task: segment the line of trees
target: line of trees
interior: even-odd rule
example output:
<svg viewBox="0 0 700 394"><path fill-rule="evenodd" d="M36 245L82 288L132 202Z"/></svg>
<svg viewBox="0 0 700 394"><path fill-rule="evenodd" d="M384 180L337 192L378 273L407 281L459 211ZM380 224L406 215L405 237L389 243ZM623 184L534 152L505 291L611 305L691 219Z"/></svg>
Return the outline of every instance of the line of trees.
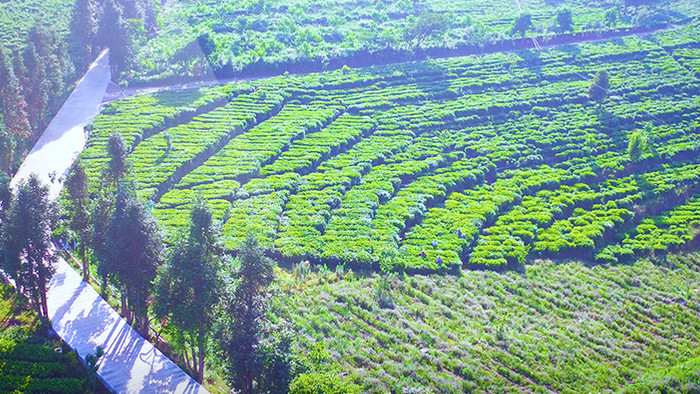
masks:
<svg viewBox="0 0 700 394"><path fill-rule="evenodd" d="M170 248L166 247L164 234L151 213L149 205L137 199L130 176L131 166L127 156L128 150L120 133L110 135L107 144L108 159L98 185L89 185L83 164L78 160L74 163L66 179L62 219L68 237L77 242L84 280L89 281L93 271L101 278L103 288L115 288L121 297L121 315L146 338L151 337L151 320L157 319L160 329L170 340L169 344L190 375L200 382L204 382L205 360L214 357L222 361L231 386L240 392L285 391L299 368L290 355L291 341L289 335L270 335L270 325L267 319L269 288L274 279L274 262L266 256L254 238L250 238L234 259L226 253L221 237L222 222L216 220L210 207L201 197L193 201L188 230L179 236ZM91 261L98 264L91 270Z"/></svg>
<svg viewBox="0 0 700 394"><path fill-rule="evenodd" d="M226 253L221 237L222 222L215 220L212 210L202 198L193 201L188 231L182 233L168 250L164 241L164 234L147 205L137 199L129 176L130 170L126 146L120 134L113 134L108 141L108 157L99 186L91 187L80 160L74 163L66 180L64 196L60 206L50 199L48 187L34 174L19 184L14 192L9 186L10 180L6 174L0 174L0 266L5 274L15 281L17 292L28 298L43 323L48 323L47 292L57 258L53 242L76 241L82 264L83 279L89 282L94 271L101 277L103 289L116 289L121 296L121 315L146 338L151 337L151 319L158 319L162 333L166 333L175 352L190 374L200 382L204 382L205 360L215 359L221 362L230 386L238 392L286 392L292 388L297 392L314 392L314 388L325 387L335 392L357 392L359 388L327 374L317 365L307 365L291 356L291 331L269 321L268 312L271 289L275 276L275 263L267 256L254 237L249 237L234 259ZM91 260L97 260L96 270L91 269Z"/></svg>
<svg viewBox="0 0 700 394"><path fill-rule="evenodd" d="M51 27L53 21L39 20L29 31L24 45L10 49L0 40L0 170L9 175L13 174L28 151L38 139L52 117L61 106L78 75L86 70L101 48L111 47L110 61L114 79L134 68L137 48L145 43L147 31L155 31L157 15L156 3L152 0L76 0L71 15L69 34L61 38Z"/></svg>

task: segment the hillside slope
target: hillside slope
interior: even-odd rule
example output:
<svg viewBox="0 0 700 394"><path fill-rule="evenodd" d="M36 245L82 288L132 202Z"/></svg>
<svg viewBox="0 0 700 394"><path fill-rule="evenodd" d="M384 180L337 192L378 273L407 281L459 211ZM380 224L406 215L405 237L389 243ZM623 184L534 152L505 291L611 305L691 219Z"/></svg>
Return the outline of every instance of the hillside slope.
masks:
<svg viewBox="0 0 700 394"><path fill-rule="evenodd" d="M296 354L302 356L322 343L331 356L326 367L335 373L345 374L371 392L394 392L592 392L617 391L649 374L700 356L697 339L700 335L700 256L692 254L685 256L670 256L662 262L639 261L632 265L588 267L578 263L537 262L520 273L462 271L460 276L409 276L403 279L394 276L386 282L379 276L366 278L326 271L303 278L291 275L281 278L274 310L275 319L288 319L297 334ZM696 367L683 371L695 364L669 370L657 379L646 378L646 385L630 386L630 392L636 392L635 387L675 388L669 377L675 376L680 385L697 384ZM384 285L385 291L381 303L378 293Z"/></svg>

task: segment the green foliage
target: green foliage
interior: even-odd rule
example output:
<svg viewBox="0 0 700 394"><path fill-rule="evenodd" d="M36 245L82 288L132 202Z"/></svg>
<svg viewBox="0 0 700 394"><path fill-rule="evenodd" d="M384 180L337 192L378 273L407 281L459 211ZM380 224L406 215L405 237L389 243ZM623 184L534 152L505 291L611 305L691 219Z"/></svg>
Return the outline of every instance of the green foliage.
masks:
<svg viewBox="0 0 700 394"><path fill-rule="evenodd" d="M83 267L83 281L89 281L89 262L87 254L87 247L91 239L91 221L90 212L91 208L89 192L88 177L81 160L77 159L73 164L69 170L69 174L66 179L64 186L68 194L69 205L68 206L68 213L70 217L70 227L79 237L80 247L80 251Z"/></svg>
<svg viewBox="0 0 700 394"><path fill-rule="evenodd" d="M461 276L418 275L407 278L395 294L396 309L381 309L369 290L381 279L377 277L306 286L303 290L286 289L275 299L273 311L278 318L290 319L298 333L299 354L310 353L322 339L338 368L317 379L343 376L347 382L361 385L360 391L399 392L419 389L440 392L466 392L551 391L598 392L627 385L654 371L700 356L694 339L698 334L698 287L700 275L700 258L696 253L686 256L669 256L663 267L644 260L628 265L590 267L579 263L539 262L525 267L523 272L461 271ZM685 370L691 378L697 369L689 364ZM316 382L315 378L299 377L299 381ZM600 319L585 318L592 313L600 314ZM652 303L649 299L665 299L669 301Z"/></svg>
<svg viewBox="0 0 700 394"><path fill-rule="evenodd" d="M127 304L128 310L123 310L128 322L134 324L136 329L143 335L147 336L149 326L147 314L148 310L147 300L150 295L153 281L156 276L157 267L161 265L164 254L164 249L161 230L157 222L148 212L145 204L137 200L128 187L122 186L118 191L114 213L107 229L101 258L98 267L100 274L122 290L122 294Z"/></svg>
<svg viewBox="0 0 700 394"><path fill-rule="evenodd" d="M56 346L61 347L66 346L47 335L42 331L37 330L36 319L37 315L27 310L25 299L20 296L8 285L0 284L0 391L15 392L15 391L49 393L82 393L89 388L86 377L87 373L77 362L73 363L72 353L64 354L55 350Z"/></svg>
<svg viewBox="0 0 700 394"><path fill-rule="evenodd" d="M110 63L113 74L117 77L123 72L131 70L136 64L136 60L137 48L141 45L145 44L145 31L143 27L143 20L133 19L133 17L139 17L127 11L126 17L121 3L115 0L108 0L104 2L98 26L96 39L101 46L110 48ZM128 5L134 4L134 2L123 2Z"/></svg>
<svg viewBox="0 0 700 394"><path fill-rule="evenodd" d="M202 199L196 199L190 215L190 228L186 238L181 239L174 248L166 264L160 267L154 290L155 295L153 312L159 319L168 318L168 326L172 325L174 329L182 332L184 339L181 345L185 353L189 352L191 356L186 359L191 373L199 382L203 382L206 342L211 336L213 324L219 311L217 307L222 298L224 289L221 271L226 260L223 245L220 239L220 226L213 221L211 209Z"/></svg>
<svg viewBox="0 0 700 394"><path fill-rule="evenodd" d="M514 20L513 25L511 31L511 35L516 35L514 34L519 33L521 37L524 37L528 30L532 29L532 14L525 12L520 15Z"/></svg>
<svg viewBox="0 0 700 394"><path fill-rule="evenodd" d="M86 154L90 179L99 180L97 169L109 160L105 144L112 131L119 131L133 150L127 157L134 162L132 176L139 196L154 201L153 213L168 230L168 242L177 243L177 234L186 228L192 199L199 195L211 205L214 219L223 221L222 238L229 252L241 248L248 233L255 233L265 250L299 269L299 278L309 277L302 264L376 271L386 266L399 273L457 273L462 266L500 270L517 269L537 258L573 258L591 261L639 218L634 212L655 212L674 199L676 191L698 187L694 169L684 177L678 172L682 164L694 165L698 149L695 88L698 82L671 54L676 47L688 49L700 38L693 29L681 28L643 37L629 37L532 52L501 53L368 68L351 68L318 74L279 77L217 87L140 96L113 103L98 119ZM628 136L640 130L648 148L641 152L644 165L629 165ZM588 87L599 105L586 105ZM597 75L594 85L580 76ZM637 182L649 178L648 186Z"/></svg>
<svg viewBox="0 0 700 394"><path fill-rule="evenodd" d="M57 258L52 252L51 234L56 222L56 207L54 202L49 199L49 186L43 185L36 174L32 174L29 178L20 182L15 195L6 214L6 221L2 227L2 247L3 269L17 284L19 291L31 299L39 316L44 322L48 322L48 309L46 297L49 283L54 273L53 265Z"/></svg>
<svg viewBox="0 0 700 394"><path fill-rule="evenodd" d="M608 92L610 88L609 76L606 70L601 70L596 73L595 77L588 90L588 96L589 100L596 102L600 104L607 98Z"/></svg>
<svg viewBox="0 0 700 394"><path fill-rule="evenodd" d="M106 172L107 177L112 180L116 184L124 177L129 169L129 163L127 160L127 154L128 154L124 139L119 133L114 133L109 136L107 144L107 152L109 156L109 160Z"/></svg>
<svg viewBox="0 0 700 394"><path fill-rule="evenodd" d="M95 53L95 46L97 34L97 21L98 7L94 0L76 0L72 10L70 22L70 31L71 37L75 44L74 50L76 62L82 65L82 68L86 68L91 60Z"/></svg>
<svg viewBox="0 0 700 394"><path fill-rule="evenodd" d="M213 72L219 76L266 75L330 67L371 65L376 59L413 59L421 47L451 51L455 48L474 47L488 47L508 39L512 26L508 21L515 21L521 11L512 0L459 0L438 2L398 0L369 3L349 3L336 0L313 4L291 0L279 0L273 7L270 2L230 0L215 2L178 2L176 7L164 6L160 16L161 24L153 38L139 50L139 69L128 77L141 83L207 76ZM577 28L583 31L605 31L604 13L615 4L578 0L567 0L565 5L576 17ZM683 23L698 13L690 0L650 3L651 10L661 10L670 22ZM522 4L533 16L532 23L555 19L561 0ZM631 19L620 20L620 28L632 27ZM420 32L418 41L410 32ZM440 19L447 24L431 23ZM431 38L424 38L426 31Z"/></svg>
<svg viewBox="0 0 700 394"><path fill-rule="evenodd" d="M572 11L568 8L564 7L557 10L556 17L556 28L558 32L572 32L574 28L573 25Z"/></svg>
<svg viewBox="0 0 700 394"><path fill-rule="evenodd" d="M605 11L604 17L605 25L609 28L613 28L617 25L619 17L619 11L617 7L613 7Z"/></svg>
<svg viewBox="0 0 700 394"><path fill-rule="evenodd" d="M274 281L274 262L264 255L264 250L259 246L256 238L250 235L239 252L238 259L241 265L236 274L237 286L230 300L226 302L221 331L215 335L224 359L228 382L234 389L246 392L262 391L266 388L277 390L287 388L292 373L286 372L289 368L288 354L290 343L284 337L276 344L262 332L266 325L265 319L268 299L267 289Z"/></svg>
<svg viewBox="0 0 700 394"><path fill-rule="evenodd" d="M406 29L405 36L406 41L412 42L417 51L420 48L423 42L428 39L441 39L444 34L449 30L451 21L449 15L431 12L419 15Z"/></svg>
<svg viewBox="0 0 700 394"><path fill-rule="evenodd" d="M290 394L340 394L361 393L360 386L347 382L346 380L334 373L306 373L300 375L294 379L290 386L289 390Z"/></svg>
<svg viewBox="0 0 700 394"><path fill-rule="evenodd" d="M629 137L628 149L628 153L629 157L632 162L639 162L641 159L643 154L647 147L646 146L645 139L641 133L632 133Z"/></svg>

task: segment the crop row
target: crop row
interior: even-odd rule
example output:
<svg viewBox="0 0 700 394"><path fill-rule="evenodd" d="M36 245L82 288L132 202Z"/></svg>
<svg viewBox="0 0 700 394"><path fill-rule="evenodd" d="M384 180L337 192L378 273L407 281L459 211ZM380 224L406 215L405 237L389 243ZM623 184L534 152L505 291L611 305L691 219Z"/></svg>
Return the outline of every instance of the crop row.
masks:
<svg viewBox="0 0 700 394"><path fill-rule="evenodd" d="M305 354L321 344L331 353L333 371L344 373L368 392L406 392L428 387L437 392L601 392L613 387L623 387L650 371L668 366L699 355L696 342L700 329L700 304L691 295L700 279L698 255L683 258L669 256L670 269L642 261L635 264L610 267L588 267L582 264L541 262L526 266L523 273L500 273L464 270L460 276L411 276L401 280L390 280L386 295L392 299L393 308L380 305L376 293L382 279L346 276L344 280L333 281L334 273L321 274L304 282L291 277L289 289L279 292L272 314L293 321L299 340L294 354Z"/></svg>
<svg viewBox="0 0 700 394"><path fill-rule="evenodd" d="M644 219L634 230L630 232L622 242L618 244L609 245L596 255L596 259L606 262L627 262L635 258L659 252L674 251L687 244L698 240L698 234L700 234L700 197L694 197L687 202L664 214L656 217Z"/></svg>
<svg viewBox="0 0 700 394"><path fill-rule="evenodd" d="M399 256L399 263L408 268L434 270L444 266L461 266L461 257L469 245L475 240L484 224L496 218L500 211L515 202L525 193L531 193L545 187L551 187L572 178L566 171L545 166L541 166L531 169L522 169L504 172L501 177L491 184L464 191L452 193L442 206L428 210L422 223L410 229L406 234Z"/></svg>
<svg viewBox="0 0 700 394"><path fill-rule="evenodd" d="M240 188L240 180L256 177L265 165L272 162L281 155L283 150L288 148L293 141L307 134L312 135L316 133L339 116L340 109L332 107L324 109L303 107L289 103L274 117L261 123L244 134L237 136L193 171L183 177L181 182L175 188L164 194L157 211L157 216L168 219L168 225L175 225L174 229L186 222L185 209L182 205L190 202L195 196L199 195L210 200L219 200L222 204L225 199L233 199ZM235 211L238 207L232 207L232 217L236 217Z"/></svg>
<svg viewBox="0 0 700 394"><path fill-rule="evenodd" d="M550 197L531 207L520 206L538 200L537 192L592 179L601 180L657 171L665 164L692 159L700 147L697 119L700 103L696 92L700 82L651 37L624 38L540 51L526 51L438 60L361 69L344 69L327 73L290 76L247 82L233 101L253 96L284 100L284 107L268 119L241 131L225 131L223 113L232 118L246 111L245 104L230 104L144 139L131 154L141 196L154 196L156 214L172 233L185 224L187 207L195 196L202 196L214 206L217 217L225 220L224 233L229 249L237 248L248 233L255 232L269 251L294 262L306 259L321 263L352 263L375 266L387 262L418 270L457 267L471 256L481 266L504 263L503 255L480 252L510 244L512 261L523 261L538 234L517 238L514 216L549 215L544 227L559 221L564 235L569 238L574 205L547 205ZM604 68L610 75L611 88L605 103L592 105L586 91L594 74ZM652 127L640 161L632 161L626 153L630 136L647 132L649 121ZM633 210L630 202L613 207L607 203L613 199L601 195L585 207L590 210L596 203L602 218L591 220L591 229L616 209ZM543 177L531 175L532 187L513 181L523 171L542 171ZM221 125L209 133L193 130L208 125L208 121ZM655 204L653 192L643 203ZM692 49L687 44L674 50Z"/></svg>
<svg viewBox="0 0 700 394"><path fill-rule="evenodd" d="M239 85L231 84L210 88L204 88L180 92L163 92L147 95L139 95L110 103L95 120L90 128L88 144L81 156L95 165L86 166L92 180L99 179L101 169L106 161L107 154L105 148L107 140L112 133L117 133L121 134L128 146L135 146L142 140L169 127L174 126L192 118L197 114L204 113L223 105L234 96L248 92L252 89L244 84Z"/></svg>
<svg viewBox="0 0 700 394"><path fill-rule="evenodd" d="M165 182L186 164L222 144L232 137L241 133L278 111L283 106L284 98L280 95L263 92L257 92L247 95L242 95L235 98L228 104L213 111L195 117L191 122L173 127L147 139L138 145L130 155L133 163L133 174L143 195L148 196L147 192L160 186Z"/></svg>

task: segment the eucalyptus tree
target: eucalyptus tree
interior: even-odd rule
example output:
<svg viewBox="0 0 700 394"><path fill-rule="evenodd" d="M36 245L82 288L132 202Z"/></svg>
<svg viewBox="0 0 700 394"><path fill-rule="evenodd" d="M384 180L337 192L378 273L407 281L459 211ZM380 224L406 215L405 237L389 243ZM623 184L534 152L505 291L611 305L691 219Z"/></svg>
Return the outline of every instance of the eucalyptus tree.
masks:
<svg viewBox="0 0 700 394"><path fill-rule="evenodd" d="M128 323L133 325L143 336L148 336L149 325L147 300L152 291L152 284L156 276L158 266L162 264L164 253L163 234L157 222L150 214L145 204L135 198L133 190L125 184L119 187L116 199L114 212L105 235L105 239L99 253L100 257L98 272L121 290L122 298L122 312Z"/></svg>
<svg viewBox="0 0 700 394"><path fill-rule="evenodd" d="M249 393L254 392L255 383L259 383L266 378L266 369L263 361L265 357L265 349L260 340L267 308L268 288L274 280L274 262L265 255L256 238L249 236L239 252L238 258L240 266L236 274L238 284L231 298L225 301L225 322L217 334L220 349L225 359L225 365L228 375L227 379L233 388L241 392Z"/></svg>
<svg viewBox="0 0 700 394"><path fill-rule="evenodd" d="M220 226L214 221L211 209L203 199L196 198L189 219L189 233L177 242L166 264L160 267L155 286L154 311L155 316L160 319L167 318L167 327L174 329L179 335L182 355L190 372L202 384L204 376L206 344L212 333L212 327L217 315L217 309L224 287L220 273L227 259L221 236Z"/></svg>
<svg viewBox="0 0 700 394"><path fill-rule="evenodd" d="M90 277L88 256L87 255L87 247L91 239L90 196L89 197L88 176L82 163L79 158L72 165L64 185L68 194L69 212L71 217L69 226L79 237L80 256L82 261L83 281L88 282Z"/></svg>
<svg viewBox="0 0 700 394"><path fill-rule="evenodd" d="M56 206L49 196L49 188L41 182L36 174L32 174L28 179L23 181L18 185L15 197L10 201L8 213L2 213L5 217L2 232L2 245L3 269L15 280L18 292L25 294L32 302L40 319L44 322L48 322L47 291L48 285L54 273L54 264L56 260L51 243L51 236L56 220Z"/></svg>

